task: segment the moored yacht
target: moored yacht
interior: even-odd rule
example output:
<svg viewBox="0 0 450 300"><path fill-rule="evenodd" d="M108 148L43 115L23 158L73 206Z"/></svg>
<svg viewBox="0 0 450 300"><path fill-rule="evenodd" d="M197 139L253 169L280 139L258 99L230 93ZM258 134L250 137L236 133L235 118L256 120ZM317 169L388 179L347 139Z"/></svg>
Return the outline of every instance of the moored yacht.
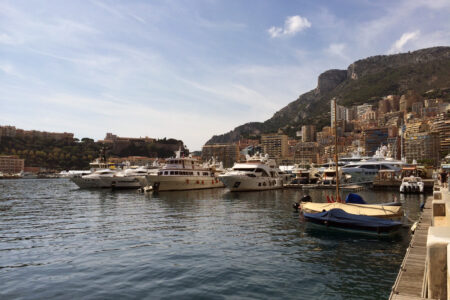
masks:
<svg viewBox="0 0 450 300"><path fill-rule="evenodd" d="M384 146L378 149L373 157L369 159L351 163L343 167L343 172L352 176L352 182L356 183L363 182L372 182L380 170L390 170L394 172L400 171L405 162L397 160L391 159L389 148Z"/></svg>
<svg viewBox="0 0 450 300"><path fill-rule="evenodd" d="M91 174L87 175L72 176L70 179L72 181L81 188L111 188L111 180L117 171L109 169L102 169L96 171Z"/></svg>
<svg viewBox="0 0 450 300"><path fill-rule="evenodd" d="M264 156L258 154L252 157L248 156L246 162L235 163L231 170L219 176L220 181L224 183L226 187L232 191L253 191L275 189L282 188L284 182L283 177L279 172L274 160L268 158L268 155Z"/></svg>
<svg viewBox="0 0 450 300"><path fill-rule="evenodd" d="M170 191L185 190L206 189L223 187L223 185L218 179L214 170L208 167L200 165L197 160L191 157L180 157L180 151L177 151L176 157L174 158L167 159L165 165L161 168L160 168L156 174L150 174L145 176L146 180L145 183L141 181L142 188L150 187L155 191Z"/></svg>
<svg viewBox="0 0 450 300"><path fill-rule="evenodd" d="M143 167L136 168L129 168L119 172L112 177L106 178L101 179L105 181L105 185L107 185L106 181L110 181L110 187L118 189L137 189L141 187L140 179L144 179L146 175L157 173L158 169L154 169Z"/></svg>
<svg viewBox="0 0 450 300"><path fill-rule="evenodd" d="M315 168L309 168L309 169L297 166L293 169L293 173L295 176L293 182L299 184L313 184L317 183L320 177L320 175L317 169Z"/></svg>
<svg viewBox="0 0 450 300"><path fill-rule="evenodd" d="M320 179L320 183L323 184L327 185L332 184L336 184L336 168L335 166L325 169ZM351 175L345 174L342 167L338 167L338 171L339 181L341 183L346 183L350 181L351 177Z"/></svg>

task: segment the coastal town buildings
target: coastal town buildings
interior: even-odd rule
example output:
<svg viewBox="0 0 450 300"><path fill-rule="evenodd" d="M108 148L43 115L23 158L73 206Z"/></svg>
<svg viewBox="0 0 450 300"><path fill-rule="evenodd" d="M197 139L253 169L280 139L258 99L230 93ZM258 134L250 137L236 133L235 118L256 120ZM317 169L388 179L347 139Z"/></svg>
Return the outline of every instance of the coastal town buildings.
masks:
<svg viewBox="0 0 450 300"><path fill-rule="evenodd" d="M0 126L0 141L2 137L28 137L45 138L57 140L66 140L70 141L74 139L74 134L65 132L61 133L55 132L51 132L32 130L25 130L14 127L16 126L12 126L6 125L8 126Z"/></svg>
<svg viewBox="0 0 450 300"><path fill-rule="evenodd" d="M431 165L438 166L440 161L440 145L439 134L435 132L418 132L409 135L405 140L405 156L407 160L411 162L414 160L418 162L426 162Z"/></svg>
<svg viewBox="0 0 450 300"><path fill-rule="evenodd" d="M374 155L376 151L381 145L386 144L388 137L388 128L373 128L371 129L365 129L363 133L363 139L364 143L365 155L369 156Z"/></svg>
<svg viewBox="0 0 450 300"><path fill-rule="evenodd" d="M304 125L301 127L302 137L302 142L315 142L316 138L316 127L313 125Z"/></svg>
<svg viewBox="0 0 450 300"><path fill-rule="evenodd" d="M240 157L239 148L237 144L229 143L227 144L214 144L204 145L202 149L202 155L201 157L203 161L207 161L213 157L218 161L222 161L224 168L228 168L232 167L235 162L239 161Z"/></svg>
<svg viewBox="0 0 450 300"><path fill-rule="evenodd" d="M446 157L444 156L450 153L450 112L448 109L445 113L441 113L438 115L436 117L433 121L431 125L431 130L437 133L438 133L440 142L440 153L441 157Z"/></svg>
<svg viewBox="0 0 450 300"><path fill-rule="evenodd" d="M262 134L261 137L261 143L264 153L268 154L270 158L281 160L288 157L288 136L283 134Z"/></svg>
<svg viewBox="0 0 450 300"><path fill-rule="evenodd" d="M0 172L4 174L16 174L21 172L24 171L25 159L21 159L17 156L11 155L9 156L0 156Z"/></svg>
<svg viewBox="0 0 450 300"><path fill-rule="evenodd" d="M323 153L323 147L319 144L316 142L300 142L293 148L295 149L294 158L294 163L305 164L310 164L314 163L315 164L320 163L321 154Z"/></svg>

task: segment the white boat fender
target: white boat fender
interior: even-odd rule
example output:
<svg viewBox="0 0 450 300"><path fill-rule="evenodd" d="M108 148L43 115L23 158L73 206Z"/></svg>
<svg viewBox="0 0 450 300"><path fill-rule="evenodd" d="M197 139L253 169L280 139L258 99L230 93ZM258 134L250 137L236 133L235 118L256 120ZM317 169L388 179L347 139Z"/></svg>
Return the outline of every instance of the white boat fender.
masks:
<svg viewBox="0 0 450 300"><path fill-rule="evenodd" d="M417 227L418 223L416 220L416 223L415 221L411 227L411 232L414 233Z"/></svg>

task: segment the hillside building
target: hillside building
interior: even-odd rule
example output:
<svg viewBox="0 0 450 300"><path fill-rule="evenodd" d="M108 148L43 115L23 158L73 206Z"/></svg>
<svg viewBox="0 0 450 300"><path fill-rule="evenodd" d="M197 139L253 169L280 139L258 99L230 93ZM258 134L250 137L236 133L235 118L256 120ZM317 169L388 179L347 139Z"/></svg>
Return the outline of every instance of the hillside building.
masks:
<svg viewBox="0 0 450 300"><path fill-rule="evenodd" d="M25 160L21 159L17 156L0 156L0 172L1 172L5 174L15 174L19 173L24 170L24 164Z"/></svg>
<svg viewBox="0 0 450 300"><path fill-rule="evenodd" d="M365 154L370 156L374 155L376 151L381 145L385 145L387 144L388 134L388 128L370 128L372 129L368 129L364 130L363 135Z"/></svg>
<svg viewBox="0 0 450 300"><path fill-rule="evenodd" d="M450 153L450 111L445 112L447 113L440 113L433 121L431 125L431 130L439 135L440 145L440 152L441 158L443 158L448 154Z"/></svg>
<svg viewBox="0 0 450 300"><path fill-rule="evenodd" d="M315 142L316 138L316 127L313 125L303 125L301 129L302 135L302 142Z"/></svg>
<svg viewBox="0 0 450 300"><path fill-rule="evenodd" d="M268 154L270 158L280 159L288 157L288 136L283 134L262 134L261 137L261 145L264 150L264 153Z"/></svg>
<svg viewBox="0 0 450 300"><path fill-rule="evenodd" d="M347 118L347 108L343 106L339 105L336 105L336 117L337 121L345 121ZM335 113L334 108L335 110L335 103L336 99L335 98L331 100L331 127L334 127L334 123Z"/></svg>
<svg viewBox="0 0 450 300"><path fill-rule="evenodd" d="M405 156L408 162L412 162L413 160L420 161L427 161L431 163L435 166L438 166L440 161L440 149L439 134L434 132L420 132L412 134L405 138Z"/></svg>
<svg viewBox="0 0 450 300"><path fill-rule="evenodd" d="M213 157L218 161L222 161L224 168L228 168L232 167L235 162L239 161L240 155L239 148L237 144L228 143L230 144L214 144L204 145L202 149L202 157L201 155L203 161L207 161Z"/></svg>
<svg viewBox="0 0 450 300"><path fill-rule="evenodd" d="M366 104L362 104L364 105L359 105L356 107L357 113L356 111L357 115L357 118L358 120L362 118L362 117L365 113L366 111L370 109L370 110L372 109L372 105Z"/></svg>
<svg viewBox="0 0 450 300"><path fill-rule="evenodd" d="M2 137L24 137L41 138L45 138L57 140L63 140L72 141L74 137L74 134L65 132L61 133L55 132L51 132L31 130L27 130L19 129L14 126L0 126L0 141Z"/></svg>
<svg viewBox="0 0 450 300"><path fill-rule="evenodd" d="M322 147L316 142L301 142L296 144L294 148L295 149L294 158L294 163L305 164L309 164L313 163L315 164L320 163L320 158L323 151Z"/></svg>

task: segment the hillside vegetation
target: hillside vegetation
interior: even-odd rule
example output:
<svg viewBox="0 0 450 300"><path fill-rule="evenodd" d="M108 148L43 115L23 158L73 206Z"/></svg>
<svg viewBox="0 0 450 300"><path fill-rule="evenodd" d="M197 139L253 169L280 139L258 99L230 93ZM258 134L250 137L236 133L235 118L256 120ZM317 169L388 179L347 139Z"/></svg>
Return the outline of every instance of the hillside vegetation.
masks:
<svg viewBox="0 0 450 300"><path fill-rule="evenodd" d="M174 139L159 139L152 143L131 141L118 150L115 149L114 144L103 144L92 139L88 138L83 138L80 142L78 139L68 140L58 140L49 138L25 136L19 137L2 137L0 140L0 155L16 155L21 158L25 159L25 166L30 167L41 167L53 170L84 169L88 169L91 161L100 156L101 149L105 150L107 157L143 156L164 158L173 156L175 151L180 147L184 150L182 141Z"/></svg>

